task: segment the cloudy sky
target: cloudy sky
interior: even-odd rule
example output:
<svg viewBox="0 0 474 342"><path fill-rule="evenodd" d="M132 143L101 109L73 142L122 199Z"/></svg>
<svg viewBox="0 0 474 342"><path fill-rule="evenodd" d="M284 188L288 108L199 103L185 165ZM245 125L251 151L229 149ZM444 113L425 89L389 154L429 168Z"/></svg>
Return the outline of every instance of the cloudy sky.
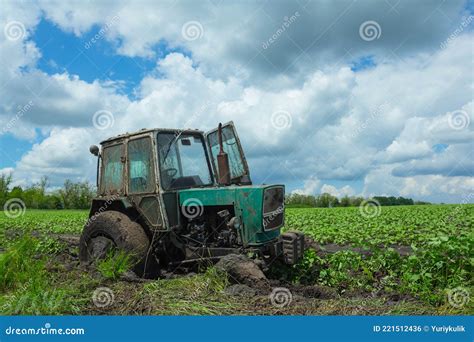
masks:
<svg viewBox="0 0 474 342"><path fill-rule="evenodd" d="M398 1L307 0L285 1L12 1L0 0L0 172L12 172L16 184L30 184L47 174L52 187L61 185L65 179L94 181L96 160L88 151L89 145L116 134L154 127L213 129L219 122L234 121L247 154L254 183L285 183L288 190L311 194L327 192L337 195L395 195L436 202L474 202L474 117L473 113L474 77L474 3L467 1Z"/></svg>

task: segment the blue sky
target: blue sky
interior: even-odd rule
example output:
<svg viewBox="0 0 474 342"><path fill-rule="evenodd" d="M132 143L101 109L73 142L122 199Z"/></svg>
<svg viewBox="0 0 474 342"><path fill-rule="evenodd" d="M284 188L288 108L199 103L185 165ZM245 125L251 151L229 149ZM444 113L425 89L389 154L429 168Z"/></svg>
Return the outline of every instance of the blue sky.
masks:
<svg viewBox="0 0 474 342"><path fill-rule="evenodd" d="M93 181L95 161L87 153L88 145L112 135L147 127L180 127L184 125L205 130L212 129L221 121L233 120L239 130L255 183L285 183L289 191L311 194L329 192L335 195L392 195L439 202L461 202L474 191L472 107L473 65L472 2L462 1L421 3L415 6L409 1L371 5L347 0L323 7L317 2L305 4L277 2L226 4L207 2L199 6L180 1L173 4L128 1L87 3L39 1L31 5L6 1L0 19L4 30L0 42L1 70L0 119L0 172L12 173L16 184L29 185L47 173L52 187L60 186L65 179ZM97 127L96 113L106 113L107 127ZM19 109L31 101L33 106L19 116Z"/></svg>
<svg viewBox="0 0 474 342"><path fill-rule="evenodd" d="M49 75L65 73L78 76L87 83L96 80L116 82L120 84L118 91L131 98L135 97L133 89L138 85L143 77L155 68L156 59L122 56L115 53L112 44L102 39L86 50L85 44L101 29L99 25L94 25L83 35L79 37L70 32L65 32L43 17L34 29L31 39L40 50L42 55L35 67ZM34 144L40 143L46 136L41 135L39 129L35 138L30 140L19 139L9 133L0 135L1 152L3 157L0 162L0 168L14 167L24 153L30 150ZM164 42L156 46L157 55L163 57L171 51Z"/></svg>

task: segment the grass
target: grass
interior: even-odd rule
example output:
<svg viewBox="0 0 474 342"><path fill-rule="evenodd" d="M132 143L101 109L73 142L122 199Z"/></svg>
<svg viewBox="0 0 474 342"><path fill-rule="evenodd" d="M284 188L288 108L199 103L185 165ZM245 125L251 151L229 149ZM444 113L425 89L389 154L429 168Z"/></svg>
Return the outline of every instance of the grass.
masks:
<svg viewBox="0 0 474 342"><path fill-rule="evenodd" d="M14 219L9 218L2 212L0 212L0 238L7 231L13 229L16 231L32 231L65 234L65 233L80 234L88 217L89 210L43 210L27 209L25 214ZM0 243L5 242L1 238ZM3 236L4 238L9 236Z"/></svg>
<svg viewBox="0 0 474 342"><path fill-rule="evenodd" d="M110 250L105 258L101 260L97 263L97 268L98 270L104 278L109 279L115 280L120 278L126 271L130 270L133 265L132 258L131 256L123 251L116 251Z"/></svg>
<svg viewBox="0 0 474 342"><path fill-rule="evenodd" d="M51 284L43 278L35 278L33 281L29 281L22 285L15 291L9 293L1 299L0 304L2 314L9 315L59 315L67 313L70 314L79 313L79 309L71 296L72 291L67 288L51 288Z"/></svg>
<svg viewBox="0 0 474 342"><path fill-rule="evenodd" d="M0 288L5 295L0 297L0 306L2 314L37 314L50 315L61 314L65 312L77 312L76 306L70 297L71 292L69 287L59 288L54 288L54 281L45 270L46 258L44 255L38 254L42 249L43 245L36 239L27 235L24 236L11 246L7 252L0 255Z"/></svg>
<svg viewBox="0 0 474 342"><path fill-rule="evenodd" d="M227 285L226 277L211 267L203 273L171 279L163 279L145 283L126 283L119 278L129 267L129 257L123 254L111 254L97 265L97 272L86 272L78 266L77 250L58 240L56 234L79 234L87 217L87 211L67 210L27 210L25 215L12 220L0 213L0 314L153 314L181 315L252 314L473 314L472 300L459 309L448 304L447 297L450 289L462 288L472 295L472 264L474 206L436 206L383 207L380 216L370 219L361 217L357 208L309 209L287 208L287 228L301 230L322 244L333 243L343 246L361 246L370 250L369 254L348 250L323 255L313 250L307 251L304 260L296 266L280 270L275 275L292 283L331 287L339 297L327 299L309 299L303 303L296 301L287 309L276 309L270 305L266 294L251 299L226 295L224 290ZM115 303L110 307L98 308L91 302L94 289L105 286L115 292ZM397 252L396 243L411 247L410 255L403 256Z"/></svg>
<svg viewBox="0 0 474 342"><path fill-rule="evenodd" d="M7 252L0 255L0 289L5 292L9 289L15 289L28 281L37 277L44 265L44 261L35 258L35 252L37 245L36 241L30 237L24 237L16 242Z"/></svg>
<svg viewBox="0 0 474 342"><path fill-rule="evenodd" d="M147 297L151 299L151 308L154 313L172 315L205 315L232 314L235 310L237 306L235 301L230 297L223 293L224 289L228 285L226 276L218 271L214 268L209 268L206 272L192 276L166 280L158 280L144 286L143 291L138 295Z"/></svg>

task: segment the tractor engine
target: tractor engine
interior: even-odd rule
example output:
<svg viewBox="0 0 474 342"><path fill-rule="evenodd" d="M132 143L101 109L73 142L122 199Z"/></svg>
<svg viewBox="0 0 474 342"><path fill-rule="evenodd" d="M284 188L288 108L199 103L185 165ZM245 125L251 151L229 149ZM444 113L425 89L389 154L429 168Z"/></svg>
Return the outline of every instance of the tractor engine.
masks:
<svg viewBox="0 0 474 342"><path fill-rule="evenodd" d="M182 219L188 223L181 225L185 228L178 233L183 238L184 238L189 245L197 247L237 247L240 243L236 223L238 222L237 218L233 216L233 209L224 209L212 206L203 208L201 215L194 217L192 215L186 218L186 213L184 213Z"/></svg>

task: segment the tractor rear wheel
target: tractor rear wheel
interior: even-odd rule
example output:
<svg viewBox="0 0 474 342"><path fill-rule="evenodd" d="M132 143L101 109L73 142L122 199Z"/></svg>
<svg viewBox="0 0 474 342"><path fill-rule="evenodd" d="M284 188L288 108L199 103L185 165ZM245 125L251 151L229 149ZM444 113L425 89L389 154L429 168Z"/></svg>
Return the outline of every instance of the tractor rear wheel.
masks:
<svg viewBox="0 0 474 342"><path fill-rule="evenodd" d="M116 249L125 252L131 256L133 265L133 270L137 275L141 277L146 275L147 266L153 264L156 268L156 263L153 256L150 251L150 242L142 227L136 222L132 221L129 217L122 213L115 211L107 211L97 215L87 223L80 238L79 249L79 255L81 262L92 262L98 259L103 259L109 251Z"/></svg>

